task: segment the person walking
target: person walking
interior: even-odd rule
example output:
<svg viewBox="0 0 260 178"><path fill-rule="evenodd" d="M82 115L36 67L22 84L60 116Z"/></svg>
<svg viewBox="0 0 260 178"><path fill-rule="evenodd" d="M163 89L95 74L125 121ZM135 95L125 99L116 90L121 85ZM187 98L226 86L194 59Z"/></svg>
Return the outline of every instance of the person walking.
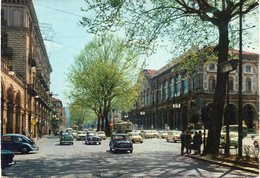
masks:
<svg viewBox="0 0 260 178"><path fill-rule="evenodd" d="M194 136L193 137L193 143L192 147L194 147L192 149L194 150L194 154L197 154L199 145L199 141L198 132L196 131Z"/></svg>
<svg viewBox="0 0 260 178"><path fill-rule="evenodd" d="M198 136L198 154L201 154L201 150L202 138L202 133L203 132L199 131Z"/></svg>
<svg viewBox="0 0 260 178"><path fill-rule="evenodd" d="M186 135L185 137L185 132L183 129L181 135L180 133L181 147L181 155L185 154L184 153L185 143L185 139Z"/></svg>
<svg viewBox="0 0 260 178"><path fill-rule="evenodd" d="M185 138L185 143L186 153L189 154L191 153L191 147L190 149L191 143L191 141L192 139L190 131L186 131Z"/></svg>

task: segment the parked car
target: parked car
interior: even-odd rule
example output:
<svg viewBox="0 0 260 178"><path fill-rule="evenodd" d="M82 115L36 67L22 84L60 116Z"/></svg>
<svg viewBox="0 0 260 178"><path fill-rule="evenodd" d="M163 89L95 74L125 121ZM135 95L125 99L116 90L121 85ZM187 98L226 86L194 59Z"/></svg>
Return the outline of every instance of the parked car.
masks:
<svg viewBox="0 0 260 178"><path fill-rule="evenodd" d="M154 138L154 134L149 130L144 130L142 133L143 138L147 139L148 138Z"/></svg>
<svg viewBox="0 0 260 178"><path fill-rule="evenodd" d="M138 142L143 143L143 139L140 134L139 134L135 132L129 132L126 134L130 137L128 138L133 142L131 143L135 143Z"/></svg>
<svg viewBox="0 0 260 178"><path fill-rule="evenodd" d="M98 134L102 140L106 140L106 135L104 131L98 131Z"/></svg>
<svg viewBox="0 0 260 178"><path fill-rule="evenodd" d="M168 131L161 131L157 132L159 133L159 138L163 138L163 139L167 137L168 133Z"/></svg>
<svg viewBox="0 0 260 178"><path fill-rule="evenodd" d="M230 125L229 128L229 134L230 146L234 146L236 149L238 146L238 125ZM226 126L223 126L221 131L220 140L220 145L223 147L225 147L226 139ZM244 125L242 127L242 134L243 138L247 136L247 127L248 126Z"/></svg>
<svg viewBox="0 0 260 178"><path fill-rule="evenodd" d="M86 137L85 140L85 144L97 144L101 145L101 139L97 132L93 131L87 131Z"/></svg>
<svg viewBox="0 0 260 178"><path fill-rule="evenodd" d="M73 141L74 139L71 132L63 132L60 137L60 145L66 144L70 144L73 145Z"/></svg>
<svg viewBox="0 0 260 178"><path fill-rule="evenodd" d="M166 137L167 142L171 142L170 141L177 143L175 142L180 141L180 137L181 131L175 130L171 130L173 131L168 131L168 135Z"/></svg>
<svg viewBox="0 0 260 178"><path fill-rule="evenodd" d="M120 151L130 151L131 154L133 151L133 144L131 140L130 140L128 135L126 134L121 134L117 133L119 134L112 134L111 139L109 145L111 153L113 150L116 153Z"/></svg>
<svg viewBox="0 0 260 178"><path fill-rule="evenodd" d="M86 136L86 131L78 131L77 133L76 140L85 140Z"/></svg>
<svg viewBox="0 0 260 178"><path fill-rule="evenodd" d="M10 166L15 164L16 162L14 160L14 156L15 156L13 151L7 150L5 150L1 149L1 168L3 169L7 167L11 167Z"/></svg>
<svg viewBox="0 0 260 178"><path fill-rule="evenodd" d="M77 130L72 130L72 135L76 140L77 136Z"/></svg>
<svg viewBox="0 0 260 178"><path fill-rule="evenodd" d="M151 130L150 132L152 133L154 139L155 138L159 138L159 134L157 130Z"/></svg>
<svg viewBox="0 0 260 178"><path fill-rule="evenodd" d="M1 138L1 149L4 150L9 150L15 152L20 152L24 154L28 153L31 151L38 151L39 149L39 148L32 139L29 138L21 134L3 134Z"/></svg>

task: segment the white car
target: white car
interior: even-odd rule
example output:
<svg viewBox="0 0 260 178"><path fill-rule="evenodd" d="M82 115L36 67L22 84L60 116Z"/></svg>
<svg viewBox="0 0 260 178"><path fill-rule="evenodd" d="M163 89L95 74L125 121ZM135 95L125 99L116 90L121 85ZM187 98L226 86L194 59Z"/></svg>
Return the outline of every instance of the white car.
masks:
<svg viewBox="0 0 260 178"><path fill-rule="evenodd" d="M171 130L173 131L168 131L168 135L166 137L167 142L171 142L170 141L177 143L175 142L180 141L180 137L181 131L175 130Z"/></svg>
<svg viewBox="0 0 260 178"><path fill-rule="evenodd" d="M102 140L106 140L106 135L104 131L98 131L98 134Z"/></svg>
<svg viewBox="0 0 260 178"><path fill-rule="evenodd" d="M126 134L128 135L130 140L134 143L138 142L143 143L143 139L140 134L134 132L130 132Z"/></svg>
<svg viewBox="0 0 260 178"><path fill-rule="evenodd" d="M86 131L78 131L77 133L76 140L85 140L86 135Z"/></svg>
<svg viewBox="0 0 260 178"><path fill-rule="evenodd" d="M167 137L168 135L168 131L159 131L159 138L163 138L163 139Z"/></svg>

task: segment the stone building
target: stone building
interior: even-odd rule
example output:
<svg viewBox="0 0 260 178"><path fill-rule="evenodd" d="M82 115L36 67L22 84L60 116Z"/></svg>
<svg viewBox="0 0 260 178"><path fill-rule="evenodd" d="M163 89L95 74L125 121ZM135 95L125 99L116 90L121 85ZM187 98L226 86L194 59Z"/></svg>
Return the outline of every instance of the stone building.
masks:
<svg viewBox="0 0 260 178"><path fill-rule="evenodd" d="M128 118L136 126L140 129L176 129L181 130L196 124L201 126L201 109L206 106L211 107L216 84L217 67L216 62L205 58L201 58L195 67L195 71L192 75L185 71L179 72L180 63L182 56L157 71L154 70L144 69L139 78L141 85L139 99L134 109L128 113ZM258 76L259 54L247 52L243 52L243 94L242 98L243 108L243 123L251 130L258 129L259 121L258 122L259 104ZM229 74L229 88L230 124L238 124L238 68ZM238 59L239 52L236 50L230 50L230 56L235 59ZM222 119L224 125L224 116Z"/></svg>
<svg viewBox="0 0 260 178"><path fill-rule="evenodd" d="M50 127L53 131L54 132L60 131L64 131L66 129L67 125L67 121L65 112L65 108L64 108L61 100L53 97L51 97L50 100L50 102L52 110L51 122Z"/></svg>
<svg viewBox="0 0 260 178"><path fill-rule="evenodd" d="M37 137L42 134L46 134L49 128L48 126L50 119L49 95L50 83L50 74L52 70L44 44L32 0L2 0L1 9L1 134L8 133L23 133L23 129L29 131L31 137Z"/></svg>

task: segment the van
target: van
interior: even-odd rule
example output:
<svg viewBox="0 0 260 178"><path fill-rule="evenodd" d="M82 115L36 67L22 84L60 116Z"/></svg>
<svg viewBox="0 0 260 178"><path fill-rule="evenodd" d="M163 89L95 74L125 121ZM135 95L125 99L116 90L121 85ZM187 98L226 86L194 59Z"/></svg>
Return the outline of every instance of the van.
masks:
<svg viewBox="0 0 260 178"><path fill-rule="evenodd" d="M230 146L234 146L236 149L238 146L238 125L230 125L229 128L229 134L230 142ZM220 144L220 145L224 147L226 142L226 126L223 126L221 131ZM242 136L243 138L247 136L247 127L246 125L242 125Z"/></svg>
<svg viewBox="0 0 260 178"><path fill-rule="evenodd" d="M238 125L229 125L229 132L234 132L238 134ZM242 125L242 134L243 138L247 136L247 131L248 133L247 126L246 125ZM226 126L223 126L221 131L222 133L226 133Z"/></svg>

